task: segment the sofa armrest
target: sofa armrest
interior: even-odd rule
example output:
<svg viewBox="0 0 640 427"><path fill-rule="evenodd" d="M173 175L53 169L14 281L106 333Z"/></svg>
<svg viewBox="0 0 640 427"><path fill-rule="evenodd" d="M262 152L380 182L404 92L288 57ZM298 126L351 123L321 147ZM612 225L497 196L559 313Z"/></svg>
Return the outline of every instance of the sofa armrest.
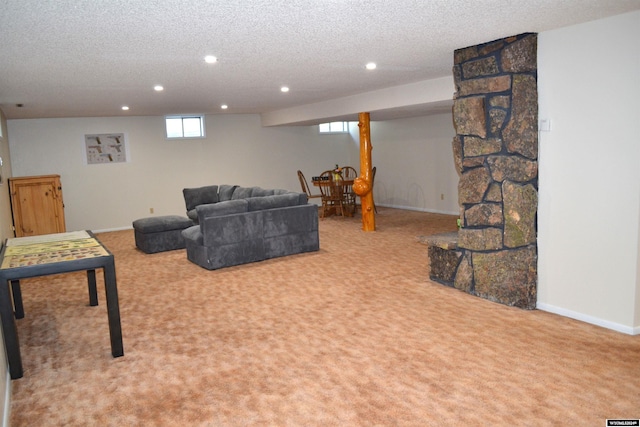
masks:
<svg viewBox="0 0 640 427"><path fill-rule="evenodd" d="M253 211L271 209L297 205L301 204L299 195L296 193L291 192L291 193L258 197L253 197L246 199L248 203L248 211ZM306 201L302 204L306 204Z"/></svg>

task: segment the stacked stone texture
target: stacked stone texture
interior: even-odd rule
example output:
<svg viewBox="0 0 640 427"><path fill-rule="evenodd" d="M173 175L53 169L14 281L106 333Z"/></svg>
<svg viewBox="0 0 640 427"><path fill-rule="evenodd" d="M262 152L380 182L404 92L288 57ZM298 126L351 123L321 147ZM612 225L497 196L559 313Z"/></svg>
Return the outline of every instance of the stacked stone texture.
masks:
<svg viewBox="0 0 640 427"><path fill-rule="evenodd" d="M456 134L453 143L455 164L459 175L459 199L461 226L458 235L455 262L448 253L446 264L455 266L448 275L456 288L499 303L530 309L535 308L537 280L537 230L536 225L538 180L537 77L537 34L523 34L513 37L454 51L454 76L456 88L453 111ZM433 253L434 258L445 255Z"/></svg>

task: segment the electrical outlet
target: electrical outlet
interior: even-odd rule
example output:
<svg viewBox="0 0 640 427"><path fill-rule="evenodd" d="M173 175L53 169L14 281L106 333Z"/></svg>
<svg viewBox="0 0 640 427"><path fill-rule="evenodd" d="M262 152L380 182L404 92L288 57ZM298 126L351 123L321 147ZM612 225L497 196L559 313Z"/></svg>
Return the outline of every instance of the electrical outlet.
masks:
<svg viewBox="0 0 640 427"><path fill-rule="evenodd" d="M549 132L552 130L551 127L551 120L549 119L540 119L539 122L539 131L542 132Z"/></svg>
<svg viewBox="0 0 640 427"><path fill-rule="evenodd" d="M150 208L149 211L152 215L154 212L154 208Z"/></svg>

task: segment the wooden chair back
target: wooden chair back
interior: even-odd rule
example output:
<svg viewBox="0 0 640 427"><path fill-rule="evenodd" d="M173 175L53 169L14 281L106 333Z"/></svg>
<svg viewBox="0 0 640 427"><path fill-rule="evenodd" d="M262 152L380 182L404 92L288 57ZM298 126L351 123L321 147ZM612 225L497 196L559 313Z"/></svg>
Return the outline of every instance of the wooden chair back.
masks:
<svg viewBox="0 0 640 427"><path fill-rule="evenodd" d="M311 193L311 191L307 181L303 173L299 170L298 169L297 173L300 183L303 192L307 195L308 199L316 198L320 198L323 196L320 193L316 194Z"/></svg>

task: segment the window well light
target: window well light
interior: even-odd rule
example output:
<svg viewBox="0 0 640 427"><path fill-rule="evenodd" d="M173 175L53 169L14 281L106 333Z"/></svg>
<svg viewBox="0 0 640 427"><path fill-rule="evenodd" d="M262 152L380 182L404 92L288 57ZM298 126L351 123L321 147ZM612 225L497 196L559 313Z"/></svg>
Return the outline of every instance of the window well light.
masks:
<svg viewBox="0 0 640 427"><path fill-rule="evenodd" d="M279 89L282 90L280 91L284 93L289 92L289 87L285 86L283 86Z"/></svg>
<svg viewBox="0 0 640 427"><path fill-rule="evenodd" d="M120 108L125 111L129 110L129 107L125 105Z"/></svg>
<svg viewBox="0 0 640 427"><path fill-rule="evenodd" d="M217 58L215 56L211 55L206 55L204 59L206 63L215 63L217 62Z"/></svg>
<svg viewBox="0 0 640 427"><path fill-rule="evenodd" d="M373 70L377 68L377 67L376 63L372 62L370 62L366 64L365 67L367 70Z"/></svg>
<svg viewBox="0 0 640 427"><path fill-rule="evenodd" d="M228 105L224 104L222 104L220 108L224 110L226 110L228 107Z"/></svg>
<svg viewBox="0 0 640 427"><path fill-rule="evenodd" d="M154 90L159 92L164 90L164 87L161 85L155 85L154 88Z"/></svg>

